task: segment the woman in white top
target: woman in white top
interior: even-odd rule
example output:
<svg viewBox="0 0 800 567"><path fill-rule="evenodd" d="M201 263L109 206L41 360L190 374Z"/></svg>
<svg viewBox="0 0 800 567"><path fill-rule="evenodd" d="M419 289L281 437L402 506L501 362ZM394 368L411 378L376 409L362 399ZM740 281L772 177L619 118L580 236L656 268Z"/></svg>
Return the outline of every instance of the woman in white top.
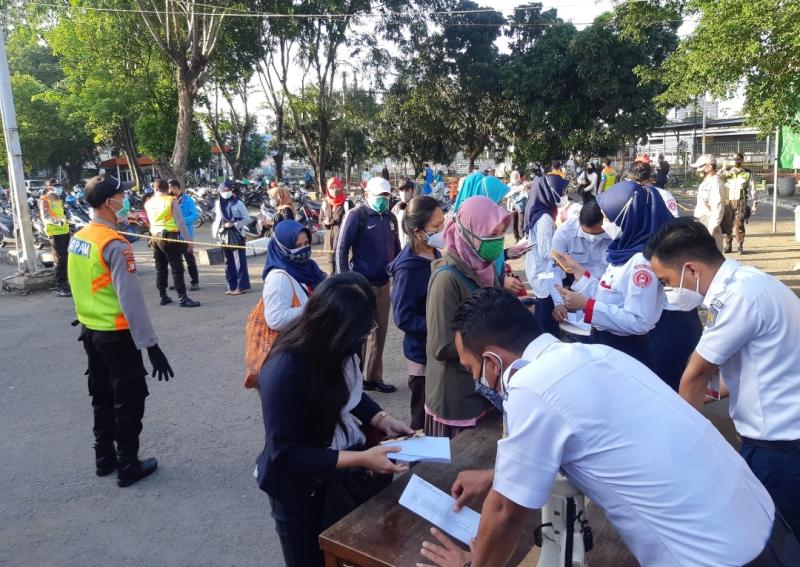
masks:
<svg viewBox="0 0 800 567"><path fill-rule="evenodd" d="M584 311L584 322L593 326L595 342L613 347L635 358L653 370L656 366L651 348L649 333L660 318L665 300L665 295L649 263L642 253L649 238L658 228L672 217L659 193L632 181L624 181L613 186L607 191L598 195L597 200L605 218L604 230L613 240L607 251L609 265L603 275L592 274L568 255L558 255L559 260L576 278L571 290L560 288L568 309Z"/></svg>
<svg viewBox="0 0 800 567"><path fill-rule="evenodd" d="M262 295L264 302L264 314L267 325L275 331L283 331L299 317L311 293L325 278L325 273L321 271L316 262L310 259L311 252L310 233L301 223L293 220L284 220L276 226L268 247L267 259L262 274L264 285Z"/></svg>

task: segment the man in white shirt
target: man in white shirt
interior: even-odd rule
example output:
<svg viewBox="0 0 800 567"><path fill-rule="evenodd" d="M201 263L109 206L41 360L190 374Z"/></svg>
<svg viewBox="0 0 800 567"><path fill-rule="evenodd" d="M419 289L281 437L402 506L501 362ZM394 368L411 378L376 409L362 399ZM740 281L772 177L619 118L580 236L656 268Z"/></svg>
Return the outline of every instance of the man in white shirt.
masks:
<svg viewBox="0 0 800 567"><path fill-rule="evenodd" d="M730 394L730 413L742 441L741 454L770 493L776 505L796 534L800 534L800 349L800 301L790 289L772 276L724 257L699 223L690 219L679 219L666 225L654 234L644 254L651 258L653 270L664 285L702 301L709 313L703 334L682 376L679 393L698 410L703 406L708 382L718 369L723 382L717 390L724 396Z"/></svg>
<svg viewBox="0 0 800 567"><path fill-rule="evenodd" d="M603 214L596 200L590 199L583 205L577 218L572 218L561 225L554 234L551 248L561 254L568 254L592 274L601 274L605 273L607 266L606 252L612 240L603 229ZM562 300L556 306L553 312L553 316L559 324L567 319L567 309ZM567 275L557 264L551 262L555 282L561 285Z"/></svg>
<svg viewBox="0 0 800 567"><path fill-rule="evenodd" d="M726 186L717 174L717 165L716 158L710 154L702 154L692 166L704 178L697 190L697 201L694 213L694 217L704 224L716 241L721 252L722 248L722 236L721 225L723 220Z"/></svg>
<svg viewBox="0 0 800 567"><path fill-rule="evenodd" d="M483 506L477 539L473 543L474 555L429 543L423 545L422 555L440 565L463 565L471 561L475 567L504 566L516 547L528 509L541 508L548 500L557 472L561 472L573 485L600 507L638 561L644 566L741 566L772 550L773 522L781 538L793 542L784 523L773 521L776 512L767 492L721 434L641 363L607 346L562 343L539 329L534 318L513 296L499 289L479 289L460 306L454 318L455 342L461 361L486 386L504 398L507 437L499 441L494 471L472 471L460 474L452 490L458 504L491 488ZM763 565L796 565L800 551L783 562L757 563Z"/></svg>

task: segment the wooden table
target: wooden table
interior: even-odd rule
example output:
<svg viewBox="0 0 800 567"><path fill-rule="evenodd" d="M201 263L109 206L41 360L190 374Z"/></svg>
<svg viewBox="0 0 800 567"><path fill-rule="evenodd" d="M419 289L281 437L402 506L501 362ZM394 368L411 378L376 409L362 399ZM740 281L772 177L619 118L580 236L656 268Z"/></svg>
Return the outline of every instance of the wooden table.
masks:
<svg viewBox="0 0 800 567"><path fill-rule="evenodd" d="M398 501L413 473L448 493L459 471L470 469L487 469L494 466L496 443L501 434L501 421L498 414L486 418L474 429L462 433L453 439L451 447L452 461L450 465L427 463L418 464L369 501L323 532L320 537L320 545L325 555L325 567L340 567L346 564L358 567L412 567L424 559L419 553L423 541L432 539L429 533L431 524L401 506ZM639 565L598 506L588 501L585 512L593 533L594 547L586 556L589 563L596 566L635 567ZM533 546L533 532L540 522L540 511L530 511L511 565L535 567L541 549ZM732 444L737 445L730 419L713 416L708 417ZM473 501L467 504L474 510L481 511L482 502Z"/></svg>

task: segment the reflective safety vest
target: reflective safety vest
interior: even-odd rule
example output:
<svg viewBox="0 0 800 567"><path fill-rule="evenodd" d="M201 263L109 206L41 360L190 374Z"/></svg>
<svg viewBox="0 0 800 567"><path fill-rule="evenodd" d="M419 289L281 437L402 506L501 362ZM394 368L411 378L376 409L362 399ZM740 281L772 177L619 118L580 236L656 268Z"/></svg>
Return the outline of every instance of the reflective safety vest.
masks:
<svg viewBox="0 0 800 567"><path fill-rule="evenodd" d="M112 284L111 272L103 257L104 249L108 243L118 240L128 244L126 240L113 229L98 223L91 223L72 236L68 250L68 277L78 319L86 328L98 331L115 331L129 329L129 323L124 315L115 290Z"/></svg>
<svg viewBox="0 0 800 567"><path fill-rule="evenodd" d="M726 184L728 191L728 200L737 200L746 199L750 183L751 174L749 170L744 170L736 172L730 172L728 175Z"/></svg>
<svg viewBox="0 0 800 567"><path fill-rule="evenodd" d="M62 224L51 224L42 219L45 227L46 234L50 236L69 234L70 228L65 215L61 199L57 197L51 199L49 195L45 195L43 198L43 205L51 216L61 220Z"/></svg>
<svg viewBox="0 0 800 567"><path fill-rule="evenodd" d="M616 170L608 166L604 166L602 170L602 175L604 180L601 189L603 192L608 190L612 186L616 183L617 174Z"/></svg>
<svg viewBox="0 0 800 567"><path fill-rule="evenodd" d="M163 232L179 232L179 227L172 214L172 209L174 197L156 192L145 204L145 208L150 224L150 231L151 235L158 236Z"/></svg>

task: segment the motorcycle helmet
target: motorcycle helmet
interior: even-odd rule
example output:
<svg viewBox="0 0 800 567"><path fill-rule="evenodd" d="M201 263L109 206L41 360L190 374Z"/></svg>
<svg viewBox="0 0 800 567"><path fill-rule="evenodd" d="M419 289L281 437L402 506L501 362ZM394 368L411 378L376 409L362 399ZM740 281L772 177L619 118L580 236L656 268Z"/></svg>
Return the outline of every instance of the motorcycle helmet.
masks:
<svg viewBox="0 0 800 567"><path fill-rule="evenodd" d="M66 196L65 201L67 205L73 205L76 203L77 199L75 196L70 194Z"/></svg>

